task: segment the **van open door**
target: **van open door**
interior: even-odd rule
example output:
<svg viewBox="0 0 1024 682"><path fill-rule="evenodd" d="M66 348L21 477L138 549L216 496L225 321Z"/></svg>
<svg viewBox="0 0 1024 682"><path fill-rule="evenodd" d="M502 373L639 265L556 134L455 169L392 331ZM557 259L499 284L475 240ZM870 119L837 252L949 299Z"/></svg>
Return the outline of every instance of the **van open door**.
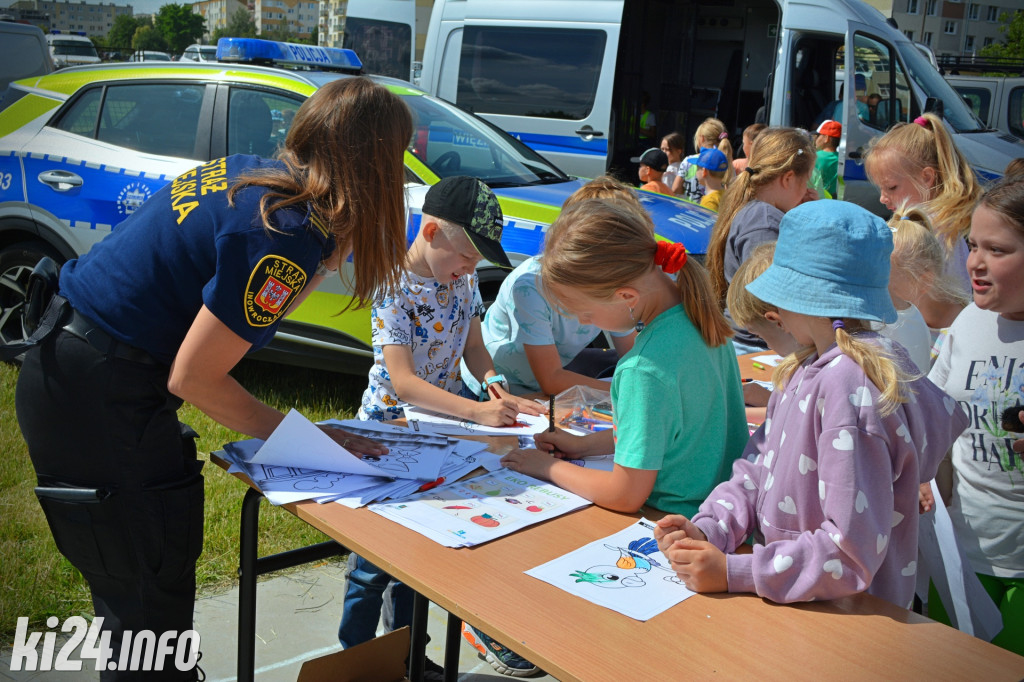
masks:
<svg viewBox="0 0 1024 682"><path fill-rule="evenodd" d="M363 62L365 73L388 76L411 82L413 77L413 57L415 53L416 23L416 2L412 0L348 0L341 48L353 49Z"/></svg>

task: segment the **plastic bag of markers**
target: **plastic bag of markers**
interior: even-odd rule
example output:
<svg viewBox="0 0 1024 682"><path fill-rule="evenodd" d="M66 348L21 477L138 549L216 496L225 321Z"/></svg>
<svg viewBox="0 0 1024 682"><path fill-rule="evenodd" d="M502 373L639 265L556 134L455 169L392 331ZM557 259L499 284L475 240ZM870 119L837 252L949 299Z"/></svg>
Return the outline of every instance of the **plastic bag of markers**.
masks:
<svg viewBox="0 0 1024 682"><path fill-rule="evenodd" d="M586 386L575 386L562 392L555 397L555 411L558 423L562 428L585 432L596 432L612 428L612 405L609 392Z"/></svg>

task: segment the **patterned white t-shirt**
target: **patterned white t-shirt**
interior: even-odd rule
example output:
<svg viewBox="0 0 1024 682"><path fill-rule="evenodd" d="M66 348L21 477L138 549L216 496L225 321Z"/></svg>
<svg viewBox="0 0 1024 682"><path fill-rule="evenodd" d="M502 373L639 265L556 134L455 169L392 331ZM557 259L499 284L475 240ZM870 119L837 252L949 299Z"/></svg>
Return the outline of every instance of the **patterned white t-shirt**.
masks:
<svg viewBox="0 0 1024 682"><path fill-rule="evenodd" d="M483 307L475 274L462 277L448 284L404 271L397 295L389 295L376 302L371 313L371 337L374 355L374 364L369 373L369 384L363 395L358 418L383 421L402 417L403 413L383 359L383 345L405 345L410 347L417 376L453 394L461 394L463 387L460 372L460 366L472 318L482 315Z"/></svg>

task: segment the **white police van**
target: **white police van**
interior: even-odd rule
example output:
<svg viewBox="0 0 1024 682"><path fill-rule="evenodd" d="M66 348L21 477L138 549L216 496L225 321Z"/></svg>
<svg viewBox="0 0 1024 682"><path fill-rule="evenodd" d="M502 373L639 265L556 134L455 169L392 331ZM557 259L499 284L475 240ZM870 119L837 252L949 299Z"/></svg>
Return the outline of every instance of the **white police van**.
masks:
<svg viewBox="0 0 1024 682"><path fill-rule="evenodd" d="M862 163L866 144L895 122L912 120L922 112L943 107L945 119L960 148L984 180L996 178L1012 158L1024 155L1024 145L1008 136L986 130L913 43L874 8L859 0L735 0L726 4L701 0L509 0L437 0L432 11L424 55L420 87L497 124L569 172L587 177L631 167L629 159L651 143L637 140L643 93L649 94L659 136L679 130L688 141L706 116L721 118L737 144L743 128L759 119L768 124L813 129L822 112L834 105L834 73L842 68L845 84L841 107L845 124L839 152L847 199L879 211L878 192L867 182ZM854 78L866 75L867 95L877 93L883 99L873 120L858 119Z"/></svg>
<svg viewBox="0 0 1024 682"><path fill-rule="evenodd" d="M93 43L83 31L64 31L55 29L45 36L50 50L52 60L56 68L80 65L99 64L101 60Z"/></svg>
<svg viewBox="0 0 1024 682"><path fill-rule="evenodd" d="M62 262L86 252L161 187L198 164L238 152L271 156L283 141L295 111L321 84L362 72L361 63L352 51L251 39L228 39L218 42L218 63L161 62L73 67L49 75L11 83L7 106L0 114L0 343L10 343L24 337L20 314L28 271L47 254ZM568 176L538 154L485 121L396 79L371 77L402 98L412 112L415 132L405 155L409 240L417 233L426 189L443 177L463 174L479 177L494 190L505 214L502 244L514 264L542 251L545 230L558 214L564 200L584 182ZM363 373L372 359L367 310L337 314L351 299L340 278L330 278L284 321L271 347L281 359ZM662 238L684 243L693 254L704 254L715 215L697 205L646 192L638 193ZM483 262L478 269L484 298L493 297L505 273Z"/></svg>

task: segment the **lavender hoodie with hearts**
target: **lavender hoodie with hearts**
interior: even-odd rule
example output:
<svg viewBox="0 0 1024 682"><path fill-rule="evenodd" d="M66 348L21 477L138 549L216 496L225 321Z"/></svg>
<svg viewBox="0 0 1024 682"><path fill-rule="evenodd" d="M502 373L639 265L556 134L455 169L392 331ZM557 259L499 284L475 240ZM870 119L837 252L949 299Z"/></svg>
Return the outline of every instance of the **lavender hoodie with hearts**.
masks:
<svg viewBox="0 0 1024 682"><path fill-rule="evenodd" d="M715 488L692 519L712 543L726 553L729 592L751 592L780 603L838 598L865 591L906 608L913 599L916 572L919 483L932 479L945 452L967 424L967 418L951 398L923 376L911 382L914 396L885 418L877 410L880 393L858 364L833 345L821 358L811 356L770 399L764 424L752 436L743 457L734 463L732 477ZM913 367L902 348L874 334L862 334L857 337L884 347L906 367ZM731 554L752 534L755 542L752 554Z"/></svg>

